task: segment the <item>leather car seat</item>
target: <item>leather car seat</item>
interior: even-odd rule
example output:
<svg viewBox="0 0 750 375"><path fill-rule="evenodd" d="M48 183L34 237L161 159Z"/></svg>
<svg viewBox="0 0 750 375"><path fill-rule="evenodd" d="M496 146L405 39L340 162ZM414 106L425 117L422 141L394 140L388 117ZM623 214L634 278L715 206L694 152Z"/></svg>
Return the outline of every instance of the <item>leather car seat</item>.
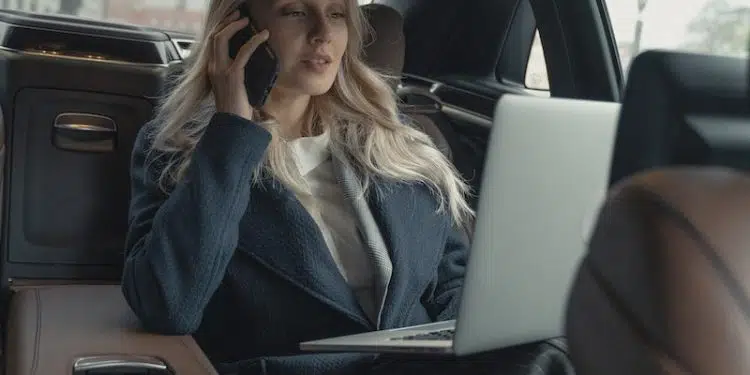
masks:
<svg viewBox="0 0 750 375"><path fill-rule="evenodd" d="M718 167L682 167L649 171L635 175L614 186L603 205L586 254L580 266L570 294L566 322L569 351L578 375L678 375L750 374L750 209L750 176L730 169Z"/></svg>

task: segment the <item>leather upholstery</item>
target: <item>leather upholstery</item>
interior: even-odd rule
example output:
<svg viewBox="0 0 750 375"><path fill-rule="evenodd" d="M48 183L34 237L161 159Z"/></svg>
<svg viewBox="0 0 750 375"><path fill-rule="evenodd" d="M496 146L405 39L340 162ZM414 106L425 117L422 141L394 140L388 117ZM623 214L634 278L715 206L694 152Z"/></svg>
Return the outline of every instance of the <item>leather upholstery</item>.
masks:
<svg viewBox="0 0 750 375"><path fill-rule="evenodd" d="M750 374L750 229L750 176L729 169L681 167L640 173L615 186L602 208L585 257L580 267L570 295L566 327L570 354L579 375L724 374Z"/></svg>
<svg viewBox="0 0 750 375"><path fill-rule="evenodd" d="M24 287L15 293L11 303L7 328L6 375L71 374L72 365L76 358L84 356L113 354L118 355L151 356L159 358L166 362L176 375L215 375L216 371L190 336L165 336L146 333L139 329L139 323L126 304L117 285Z"/></svg>

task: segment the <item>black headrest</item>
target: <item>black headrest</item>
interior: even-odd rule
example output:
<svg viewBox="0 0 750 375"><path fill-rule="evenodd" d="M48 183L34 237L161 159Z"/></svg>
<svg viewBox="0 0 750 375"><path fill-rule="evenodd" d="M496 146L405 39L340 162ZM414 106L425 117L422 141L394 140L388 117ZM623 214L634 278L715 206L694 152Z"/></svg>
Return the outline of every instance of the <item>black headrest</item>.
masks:
<svg viewBox="0 0 750 375"><path fill-rule="evenodd" d="M636 57L631 66L619 121L610 179L613 184L626 177L651 168L678 165L721 165L750 169L750 110L747 98L748 67L746 59L676 52L656 51L646 51Z"/></svg>

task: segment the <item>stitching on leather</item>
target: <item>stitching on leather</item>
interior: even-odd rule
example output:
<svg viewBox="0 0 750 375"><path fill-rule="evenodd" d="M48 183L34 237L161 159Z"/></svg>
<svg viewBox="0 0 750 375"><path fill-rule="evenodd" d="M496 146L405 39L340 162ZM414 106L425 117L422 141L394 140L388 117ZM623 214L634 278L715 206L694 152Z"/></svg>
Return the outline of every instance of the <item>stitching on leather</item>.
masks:
<svg viewBox="0 0 750 375"><path fill-rule="evenodd" d="M41 300L38 289L33 289L33 295L35 300L35 304L37 308L36 315L36 324L35 339L34 352L33 356L31 374L34 375L36 374L38 369L39 353L41 338L41 333L42 311Z"/></svg>
<svg viewBox="0 0 750 375"><path fill-rule="evenodd" d="M679 367L686 373L692 374L696 373L687 369L687 363L681 360L680 356L673 352L669 346L664 344L648 331L642 323L626 305L615 290L611 283L592 265L589 257L587 256L582 263L582 267L589 271L590 275L607 299L611 304L612 309L618 313L632 330L635 336L645 343L649 347L658 349L668 357Z"/></svg>
<svg viewBox="0 0 750 375"><path fill-rule="evenodd" d="M651 191L644 188L636 187L635 190L640 193L648 201L661 209L666 216L676 222L678 228L684 230L689 237L697 243L697 247L702 255L707 259L719 278L723 281L723 285L727 288L730 294L740 306L747 323L750 323L750 300L744 292L740 282L736 279L727 265L704 236L683 213L671 205L659 195Z"/></svg>
<svg viewBox="0 0 750 375"><path fill-rule="evenodd" d="M726 264L699 230L693 224L684 213L674 207L659 194L641 186L629 186L628 190L653 208L653 212L674 222L677 228L685 232L691 240L695 241L699 252L707 259L721 281L742 311L746 321L750 322L750 301L744 293L740 284L734 277ZM588 254L584 259L583 266L587 269L602 291L610 300L614 304L613 308L621 314L631 324L641 338L648 342L654 343L658 342L654 336L649 334L647 330L625 305L616 292L614 288L590 262ZM661 350L685 373L696 374L687 362L670 347L661 343Z"/></svg>
<svg viewBox="0 0 750 375"><path fill-rule="evenodd" d="M185 347L189 353L193 354L194 359L197 361L206 372L208 374L212 374L216 373L215 369L209 368L201 356L196 352L194 348L187 343L185 338L180 338L179 341L183 347Z"/></svg>

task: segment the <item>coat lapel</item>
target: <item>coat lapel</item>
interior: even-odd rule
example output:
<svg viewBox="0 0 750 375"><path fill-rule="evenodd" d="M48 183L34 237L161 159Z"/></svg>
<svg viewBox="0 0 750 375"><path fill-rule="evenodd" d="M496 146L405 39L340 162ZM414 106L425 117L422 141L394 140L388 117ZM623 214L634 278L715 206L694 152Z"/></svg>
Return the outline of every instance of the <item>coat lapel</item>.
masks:
<svg viewBox="0 0 750 375"><path fill-rule="evenodd" d="M334 169L337 175L338 182L344 191L345 197L352 205L357 220L363 247L372 263L375 271L375 291L378 309L375 325L380 329L383 309L392 274L393 267L388 249L377 224L370 209L358 176L345 157L334 152Z"/></svg>
<svg viewBox="0 0 750 375"><path fill-rule="evenodd" d="M371 190L365 195L358 175L345 156L338 152L334 152L340 182L344 188L358 215L364 243L374 259L383 291L379 293L380 301L377 328L382 329L402 326L399 320L420 299L430 282L434 281L436 269L444 249L436 247L446 242L439 237L446 235L444 219L435 213L437 207L435 199L427 187L423 185L385 181L381 179L374 181Z"/></svg>
<svg viewBox="0 0 750 375"><path fill-rule="evenodd" d="M431 282L435 280L437 266L444 249L438 247L445 242L445 225L441 216L435 214L436 202L427 188L421 185L381 181L377 181L378 190L369 195L369 201L373 216L383 236L387 247L390 251L393 271L382 315L382 328L402 327L404 316L416 302L421 298Z"/></svg>
<svg viewBox="0 0 750 375"><path fill-rule="evenodd" d="M240 224L240 230L247 234L240 235L239 250L253 258L270 270L318 300L343 313L367 327L371 326L354 293L338 269L320 230L312 217L297 199L294 193L274 180L266 179L263 185L253 191L248 211ZM273 244L272 246L258 247L257 243ZM270 206L275 214L267 214Z"/></svg>

